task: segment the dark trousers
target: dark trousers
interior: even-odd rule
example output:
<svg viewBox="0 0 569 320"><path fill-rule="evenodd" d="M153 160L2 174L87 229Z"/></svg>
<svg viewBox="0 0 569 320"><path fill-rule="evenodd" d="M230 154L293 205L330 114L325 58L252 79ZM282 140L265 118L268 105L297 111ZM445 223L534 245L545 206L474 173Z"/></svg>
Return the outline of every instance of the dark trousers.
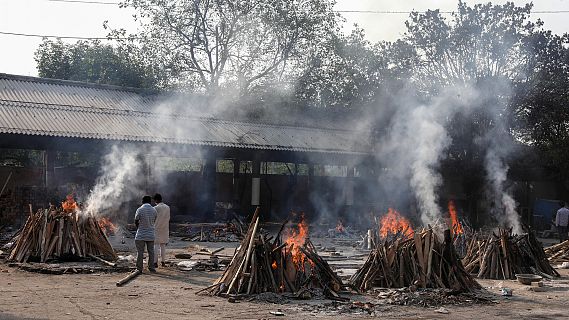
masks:
<svg viewBox="0 0 569 320"><path fill-rule="evenodd" d="M568 236L568 227L566 226L557 226L557 230L559 234L560 243L566 240L567 240Z"/></svg>
<svg viewBox="0 0 569 320"><path fill-rule="evenodd" d="M135 240L135 244L137 249L137 259L136 266L137 270L141 271L142 273L143 269L144 252L145 246L146 246L148 253L148 269L150 270L154 270L154 241Z"/></svg>

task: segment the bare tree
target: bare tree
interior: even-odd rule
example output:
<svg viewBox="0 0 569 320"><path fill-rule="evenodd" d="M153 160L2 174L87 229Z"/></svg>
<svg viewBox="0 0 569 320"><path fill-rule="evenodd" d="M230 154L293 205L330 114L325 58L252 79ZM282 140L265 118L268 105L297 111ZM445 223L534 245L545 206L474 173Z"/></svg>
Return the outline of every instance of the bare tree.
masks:
<svg viewBox="0 0 569 320"><path fill-rule="evenodd" d="M127 0L123 5L135 7L137 13L136 18L140 22L141 28L139 33L130 40L136 41L146 54L154 59L178 82L209 93L217 92L222 87L237 88L241 95L247 94L251 89L265 81L281 79L302 56L302 52L322 39L332 30L336 30L336 15L332 10L333 2L329 0L294 0L290 1L268 0Z"/></svg>

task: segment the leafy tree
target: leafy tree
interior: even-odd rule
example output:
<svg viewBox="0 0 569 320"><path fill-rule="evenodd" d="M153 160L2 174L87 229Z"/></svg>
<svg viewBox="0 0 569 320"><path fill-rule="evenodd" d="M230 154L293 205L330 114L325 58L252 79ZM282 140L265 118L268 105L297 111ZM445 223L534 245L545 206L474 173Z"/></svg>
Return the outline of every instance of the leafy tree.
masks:
<svg viewBox="0 0 569 320"><path fill-rule="evenodd" d="M305 104L315 107L331 109L343 108L351 109L368 105L376 102L382 88L390 86L399 81L405 81L410 75L414 52L409 52L406 44L400 41L394 43L384 42L373 44L366 40L363 29L356 28L352 33L347 36L336 34L311 54L295 86L295 98Z"/></svg>
<svg viewBox="0 0 569 320"><path fill-rule="evenodd" d="M97 83L142 88L152 88L158 85L158 79L152 69L139 59L135 50L126 48L117 48L107 44L103 44L99 41L79 41L75 43L67 44L60 40L52 41L45 38L35 53L35 58L39 76L41 77Z"/></svg>
<svg viewBox="0 0 569 320"><path fill-rule="evenodd" d="M528 20L533 4L528 4L522 7L516 7L512 1L503 5L477 4L470 8L464 1L459 1L457 12L453 13L450 20L446 19L439 10L430 10L424 13L413 12L406 23L407 29L404 39L409 45L416 49L419 60L415 67L415 80L427 93L436 94L437 88L451 84L464 83L476 83L479 79L490 78L504 78L514 80L525 76L528 52L524 50L524 39L533 33L536 27L542 25L539 21L537 25Z"/></svg>
<svg viewBox="0 0 569 320"><path fill-rule="evenodd" d="M528 77L522 81L516 82L513 104L517 122L516 130L519 134L519 138L528 144L536 147L542 155L541 159L545 165L557 173L557 177L563 180L569 179L569 164L566 151L569 147L569 33L562 36L553 34L549 31L540 31L527 38L527 48L533 53L530 57L528 64Z"/></svg>
<svg viewBox="0 0 569 320"><path fill-rule="evenodd" d="M221 88L237 88L241 96L251 93L257 87L267 82L281 81L294 71L298 62L307 51L332 31L337 29L336 20L337 16L332 10L333 0L296 0L290 1L266 0L127 0L124 5L131 6L137 10L136 18L141 22L141 32L130 38L129 43L135 43L142 48L145 54L155 60L168 75L174 80L174 84L182 84L214 95ZM114 30L112 35L125 35L125 30Z"/></svg>

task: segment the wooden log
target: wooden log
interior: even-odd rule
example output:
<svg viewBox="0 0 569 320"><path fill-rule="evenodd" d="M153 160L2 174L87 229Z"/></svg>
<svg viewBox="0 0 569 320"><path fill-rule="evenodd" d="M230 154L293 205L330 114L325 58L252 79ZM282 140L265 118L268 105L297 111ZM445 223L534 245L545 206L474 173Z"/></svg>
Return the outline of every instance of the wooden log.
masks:
<svg viewBox="0 0 569 320"><path fill-rule="evenodd" d="M88 254L89 257L104 264L112 267L116 267L116 263L111 262L103 259L94 255L90 254Z"/></svg>
<svg viewBox="0 0 569 320"><path fill-rule="evenodd" d="M122 286L126 284L140 275L142 272L138 270L135 270L135 271L131 273L122 279L116 282L116 286L118 287Z"/></svg>
<svg viewBox="0 0 569 320"><path fill-rule="evenodd" d="M259 220L257 216L249 242L246 253L245 258L240 265L238 269L228 287L227 291L228 295L231 291L236 282L240 276L242 272L242 270L246 270L246 266L250 257L253 244ZM259 208L256 209L259 210Z"/></svg>

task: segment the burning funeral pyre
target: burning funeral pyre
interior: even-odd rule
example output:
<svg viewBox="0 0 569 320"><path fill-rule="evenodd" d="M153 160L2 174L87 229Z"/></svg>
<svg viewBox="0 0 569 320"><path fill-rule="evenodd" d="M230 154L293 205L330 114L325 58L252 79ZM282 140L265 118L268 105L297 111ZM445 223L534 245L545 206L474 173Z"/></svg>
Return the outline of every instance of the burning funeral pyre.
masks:
<svg viewBox="0 0 569 320"><path fill-rule="evenodd" d="M68 259L86 257L95 257L99 256L111 260L116 260L117 256L109 242L104 230L115 228L108 220L98 220L90 214L81 214L53 208L48 209L41 209L29 216L25 224L18 234L9 256L8 260L19 262L26 262L30 260L44 262L50 259Z"/></svg>
<svg viewBox="0 0 569 320"><path fill-rule="evenodd" d="M449 220L447 224L451 231L453 242L454 247L457 253L461 259L467 255L469 240L476 236L476 232L469 226L466 220L459 218L458 211L453 200L450 200L448 203Z"/></svg>
<svg viewBox="0 0 569 320"><path fill-rule="evenodd" d="M350 286L359 291L367 291L374 287L399 288L415 285L420 288L444 288L459 292L470 291L481 287L468 272L466 272L454 249L450 230L445 230L443 243L431 228L420 232L410 233L398 231L398 236L387 235L371 252L366 262L350 279Z"/></svg>
<svg viewBox="0 0 569 320"><path fill-rule="evenodd" d="M397 238L400 236L408 237L413 234L413 230L410 223L408 219L407 219L394 209L389 207L387 214L381 217L379 224L379 235L382 239L386 239L389 237L393 237Z"/></svg>
<svg viewBox="0 0 569 320"><path fill-rule="evenodd" d="M541 275L549 278L553 276L559 276L558 272L551 266L542 247L531 230L527 229L525 234L519 235L513 235L511 230L500 229L497 234L494 233L486 237L480 236L476 236L471 239L467 247L467 253L462 262L467 272L477 274L479 278L500 279L515 279L517 274L524 274L531 273Z"/></svg>
<svg viewBox="0 0 569 320"><path fill-rule="evenodd" d="M271 242L271 238L259 233L259 208L257 208L247 233L222 276L216 280L214 284L201 291L214 295L224 296L246 294L256 294L265 292L282 293L288 292L301 296L310 295L310 289L322 289L327 297L338 298L337 293L343 285L341 280L331 269L327 262L320 257L308 237L308 226L304 218L292 229L285 229L284 223L275 240Z"/></svg>

